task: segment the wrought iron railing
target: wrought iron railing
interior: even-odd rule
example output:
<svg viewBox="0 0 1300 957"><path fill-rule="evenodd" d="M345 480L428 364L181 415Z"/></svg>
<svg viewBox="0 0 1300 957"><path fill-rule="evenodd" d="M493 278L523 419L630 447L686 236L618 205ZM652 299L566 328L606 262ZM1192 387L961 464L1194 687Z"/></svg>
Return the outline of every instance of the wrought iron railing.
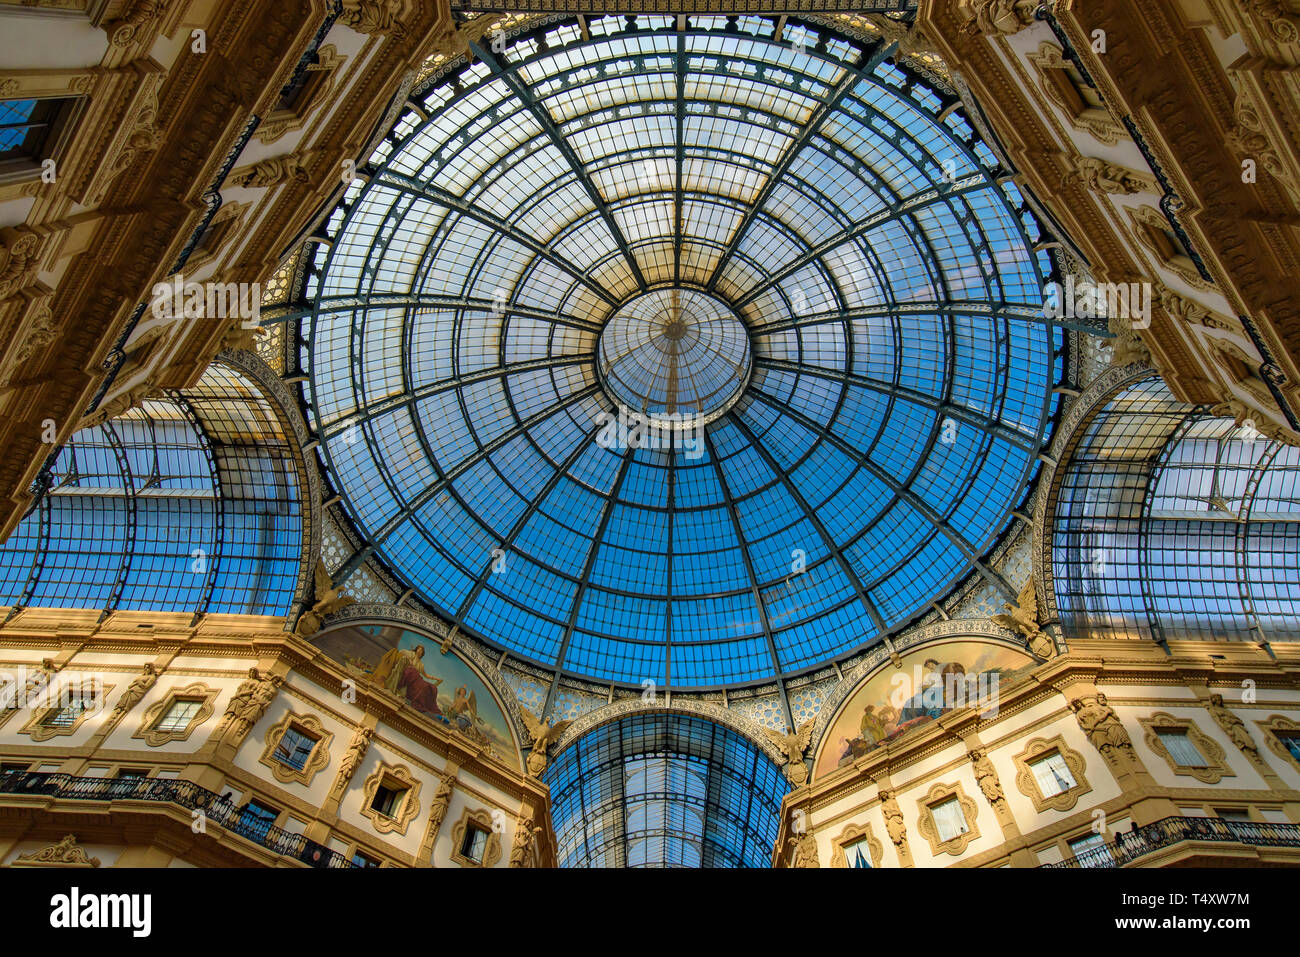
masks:
<svg viewBox="0 0 1300 957"><path fill-rule="evenodd" d="M190 781L158 778L107 778L83 777L60 773L9 770L0 773L0 793L47 796L76 800L128 800L172 803L192 811L201 811L206 820L279 854L320 868L349 868L357 866L345 856L301 835L286 831L270 824L250 811Z"/></svg>
<svg viewBox="0 0 1300 957"><path fill-rule="evenodd" d="M1041 865L1042 868L1102 868L1121 867L1151 852L1186 841L1231 842L1260 847L1300 847L1300 824L1225 820L1219 818L1169 817L1124 833L1117 841L1089 849L1061 862Z"/></svg>

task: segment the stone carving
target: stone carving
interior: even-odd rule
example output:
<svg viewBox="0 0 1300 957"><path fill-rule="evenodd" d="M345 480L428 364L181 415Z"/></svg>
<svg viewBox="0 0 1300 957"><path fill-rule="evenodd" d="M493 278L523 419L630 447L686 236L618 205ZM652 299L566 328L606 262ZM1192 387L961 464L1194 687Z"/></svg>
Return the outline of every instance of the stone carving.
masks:
<svg viewBox="0 0 1300 957"><path fill-rule="evenodd" d="M768 737L786 758L785 773L790 782L800 788L808 781L809 771L803 759L804 754L808 747L815 723L815 719L809 719L792 734L784 734L764 727L764 730Z"/></svg>
<svg viewBox="0 0 1300 957"><path fill-rule="evenodd" d="M399 37L404 35L406 28L398 21L403 12L403 0L341 0L342 11L337 21L360 33L370 35L379 35L392 34Z"/></svg>
<svg viewBox="0 0 1300 957"><path fill-rule="evenodd" d="M52 313L48 308L43 307L35 313L25 337L15 353L15 362L20 365L25 365L40 352L46 349L54 339L54 327Z"/></svg>
<svg viewBox="0 0 1300 957"><path fill-rule="evenodd" d="M230 179L233 184L247 188L269 188L290 181L304 184L310 182L310 176L306 168L302 165L298 156L293 153L263 160L234 172Z"/></svg>
<svg viewBox="0 0 1300 957"><path fill-rule="evenodd" d="M970 751L969 756L973 764L977 783L986 800L994 807L1005 798L996 771L984 750L978 748Z"/></svg>
<svg viewBox="0 0 1300 957"><path fill-rule="evenodd" d="M1161 284L1156 284L1155 288L1157 300L1168 315L1176 321L1238 333L1240 332L1239 324L1220 316L1209 309L1194 301L1181 296Z"/></svg>
<svg viewBox="0 0 1300 957"><path fill-rule="evenodd" d="M1262 437L1292 445L1300 445L1300 441L1287 430L1269 421L1261 420L1260 413L1240 399L1234 397L1215 404L1209 410L1212 416L1232 418L1238 426L1249 426Z"/></svg>
<svg viewBox="0 0 1300 957"><path fill-rule="evenodd" d="M558 739L563 731L570 725L571 721L567 720L558 722L553 726L546 720L541 719L525 709L522 713L532 742L532 749L527 760L527 768L530 775L539 778L547 765L546 749Z"/></svg>
<svg viewBox="0 0 1300 957"><path fill-rule="evenodd" d="M144 666L140 675L131 681L127 688L119 698L114 710L114 715L121 715L130 711L135 705L139 703L156 682L158 677L155 665L151 661Z"/></svg>
<svg viewBox="0 0 1300 957"><path fill-rule="evenodd" d="M1114 710L1108 705L1106 695L1099 692L1095 695L1085 695L1070 701L1070 708L1074 713L1078 724L1093 745L1109 761L1129 760L1135 755L1132 740Z"/></svg>
<svg viewBox="0 0 1300 957"><path fill-rule="evenodd" d="M1108 330L1116 336L1111 345L1111 364L1117 367L1123 368L1136 363L1151 364L1151 351L1132 329L1128 320L1112 315L1108 320Z"/></svg>
<svg viewBox="0 0 1300 957"><path fill-rule="evenodd" d="M333 792L340 792L344 790L358 769L368 749L370 741L373 735L373 729L366 727L360 727L355 732L349 744L348 749L340 763L338 773L333 786Z"/></svg>
<svg viewBox="0 0 1300 957"><path fill-rule="evenodd" d="M1264 22L1273 38L1281 43L1288 44L1297 42L1300 37L1300 19L1292 11L1288 10L1282 0L1239 0L1239 5L1244 12L1255 17Z"/></svg>
<svg viewBox="0 0 1300 957"><path fill-rule="evenodd" d="M1216 722L1232 742L1255 763L1259 761L1258 748L1241 718L1225 706L1222 694L1212 693L1206 707Z"/></svg>
<svg viewBox="0 0 1300 957"><path fill-rule="evenodd" d="M249 669L249 678L240 684L230 702L223 717L223 724L227 726L227 733L230 740L235 743L248 733L266 711L277 693L282 680L281 676L273 675L263 678L255 666Z"/></svg>
<svg viewBox="0 0 1300 957"><path fill-rule="evenodd" d="M1063 182L1069 183L1077 180L1090 190L1113 195L1126 195L1144 192L1155 192L1155 184L1151 178L1122 166L1094 157L1080 157L1074 160L1072 167L1063 178Z"/></svg>
<svg viewBox="0 0 1300 957"><path fill-rule="evenodd" d="M1015 603L1004 603L1006 613L989 616L992 622L1013 632L1025 639L1029 649L1037 658L1046 659L1055 655L1055 644L1040 628L1037 617L1037 607L1034 581L1031 577L1022 590Z"/></svg>
<svg viewBox="0 0 1300 957"><path fill-rule="evenodd" d="M891 841L897 848L901 857L905 855L910 856L905 825L901 809L893 795L893 791L881 790L880 795L882 812L885 820L886 831Z"/></svg>
<svg viewBox="0 0 1300 957"><path fill-rule="evenodd" d="M156 90L151 90L145 97L121 151L113 161L109 178L111 180L134 163L140 156L157 150L164 142L164 135L157 125L159 107Z"/></svg>
<svg viewBox="0 0 1300 957"><path fill-rule="evenodd" d="M509 862L510 867L523 868L532 867L532 848L536 831L540 831L540 828L536 828L531 817L521 817L516 820L516 825Z"/></svg>
<svg viewBox="0 0 1300 957"><path fill-rule="evenodd" d="M118 394L97 409L85 422L85 427L96 426L125 414L132 409L140 406L146 398L156 390L156 381L150 378Z"/></svg>
<svg viewBox="0 0 1300 957"><path fill-rule="evenodd" d="M42 864L82 867L99 867L101 862L98 858L90 858L83 849L77 846L77 837L69 833L58 842L30 854L18 857L16 863L23 864Z"/></svg>
<svg viewBox="0 0 1300 957"><path fill-rule="evenodd" d="M963 27L967 33L1014 35L1035 22L1035 12L1041 4L1039 0L964 0L962 7L969 17Z"/></svg>
<svg viewBox="0 0 1300 957"><path fill-rule="evenodd" d="M816 839L812 829L804 830L802 835L790 838L790 843L794 845L794 853L792 861L792 868L820 868Z"/></svg>
<svg viewBox="0 0 1300 957"><path fill-rule="evenodd" d="M35 273L42 243L40 236L24 227L0 228L0 300L9 298L28 283Z"/></svg>
<svg viewBox="0 0 1300 957"><path fill-rule="evenodd" d="M111 43L118 48L126 47L142 37L147 27L162 14L164 7L162 0L135 0L122 18L104 24L104 28L109 34Z"/></svg>
<svg viewBox="0 0 1300 957"><path fill-rule="evenodd" d="M334 587L331 577L323 561L318 560L315 572L315 603L301 615L294 632L300 637L307 638L318 632L327 616L354 603L355 599L344 594L341 589Z"/></svg>
<svg viewBox="0 0 1300 957"><path fill-rule="evenodd" d="M431 844L437 834L449 808L453 790L453 778L448 775L441 778L438 788L433 797L430 810L429 833L428 839Z"/></svg>

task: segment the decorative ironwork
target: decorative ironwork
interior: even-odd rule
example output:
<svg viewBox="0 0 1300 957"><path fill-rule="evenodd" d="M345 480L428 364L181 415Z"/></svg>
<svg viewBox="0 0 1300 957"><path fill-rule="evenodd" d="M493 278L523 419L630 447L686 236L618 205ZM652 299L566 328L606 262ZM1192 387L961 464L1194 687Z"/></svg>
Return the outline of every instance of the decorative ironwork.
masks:
<svg viewBox="0 0 1300 957"><path fill-rule="evenodd" d="M1235 843L1256 847L1300 847L1300 825L1289 823L1274 823L1224 820L1219 818L1172 816L1121 834L1118 840L1086 850L1064 861L1040 865L1040 869L1065 869L1122 867L1156 851L1188 841Z"/></svg>

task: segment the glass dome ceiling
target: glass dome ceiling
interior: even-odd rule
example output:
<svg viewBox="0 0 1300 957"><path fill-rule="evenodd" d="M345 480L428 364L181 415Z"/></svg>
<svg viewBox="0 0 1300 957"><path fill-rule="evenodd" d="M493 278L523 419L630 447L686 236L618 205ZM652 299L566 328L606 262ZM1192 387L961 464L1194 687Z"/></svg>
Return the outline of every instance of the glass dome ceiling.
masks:
<svg viewBox="0 0 1300 957"><path fill-rule="evenodd" d="M1040 308L1048 262L1024 199L964 117L960 100L888 59L892 46L776 18L611 18L553 22L505 42L474 47L475 58L427 81L330 218L302 329L311 409L331 480L372 553L449 620L515 655L565 674L618 683L700 688L760 682L839 659L909 623L974 569L1004 585L981 561L1022 499L1052 416L1063 335ZM679 423L639 438L610 420L638 411Z"/></svg>

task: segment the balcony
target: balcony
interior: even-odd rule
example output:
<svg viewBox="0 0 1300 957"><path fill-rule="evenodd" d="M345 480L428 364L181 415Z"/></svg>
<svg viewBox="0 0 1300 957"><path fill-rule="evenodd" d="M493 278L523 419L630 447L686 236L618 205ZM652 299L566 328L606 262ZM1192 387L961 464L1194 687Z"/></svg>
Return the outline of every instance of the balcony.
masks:
<svg viewBox="0 0 1300 957"><path fill-rule="evenodd" d="M1255 847L1300 847L1300 824L1232 821L1214 818L1169 817L1122 834L1118 841L1091 849L1064 861L1039 866L1046 869L1122 867L1152 852L1187 841L1235 843Z"/></svg>
<svg viewBox="0 0 1300 957"><path fill-rule="evenodd" d="M346 857L299 834L291 833L275 826L192 782L173 779L114 779L74 776L61 773L21 771L0 772L0 793L51 797L68 800L112 801L117 800L145 801L175 804L190 811L201 810L207 821L276 853L319 868L348 868L356 866Z"/></svg>

